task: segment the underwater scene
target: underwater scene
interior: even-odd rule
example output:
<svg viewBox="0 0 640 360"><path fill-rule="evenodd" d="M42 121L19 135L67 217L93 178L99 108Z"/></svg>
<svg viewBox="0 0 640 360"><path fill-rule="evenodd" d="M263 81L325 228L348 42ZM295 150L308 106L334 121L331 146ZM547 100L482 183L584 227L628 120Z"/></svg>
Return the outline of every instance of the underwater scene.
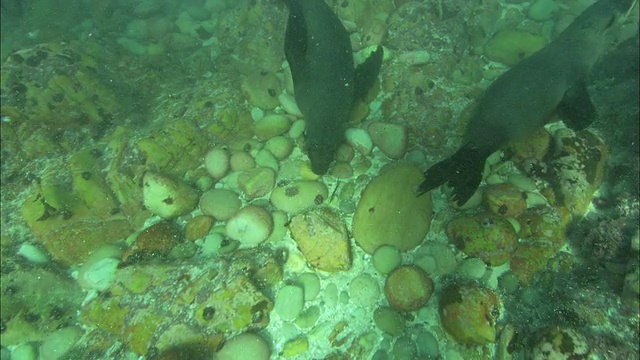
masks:
<svg viewBox="0 0 640 360"><path fill-rule="evenodd" d="M1 360L278 360L517 360L640 359L639 61L637 0L12 0L1 0Z"/></svg>

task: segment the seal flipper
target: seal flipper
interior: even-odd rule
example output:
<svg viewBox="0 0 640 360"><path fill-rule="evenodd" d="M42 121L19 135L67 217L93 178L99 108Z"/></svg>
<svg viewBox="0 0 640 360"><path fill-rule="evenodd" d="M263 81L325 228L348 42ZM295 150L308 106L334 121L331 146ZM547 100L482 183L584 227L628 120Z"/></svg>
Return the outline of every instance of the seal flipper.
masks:
<svg viewBox="0 0 640 360"><path fill-rule="evenodd" d="M460 149L451 157L431 167L424 173L425 179L419 186L417 192L421 194L439 186L446 182L453 188L454 199L458 205L462 205L468 201L477 189L482 179L485 161L490 154L486 154L468 144Z"/></svg>
<svg viewBox="0 0 640 360"><path fill-rule="evenodd" d="M585 82L580 82L567 90L560 104L557 106L556 111L561 118L566 122L568 126L577 131L587 128L590 124L594 122L597 116L597 111L591 100Z"/></svg>
<svg viewBox="0 0 640 360"><path fill-rule="evenodd" d="M376 81L383 59L383 48L379 45L376 50L361 64L355 69L354 99L364 99L366 95Z"/></svg>

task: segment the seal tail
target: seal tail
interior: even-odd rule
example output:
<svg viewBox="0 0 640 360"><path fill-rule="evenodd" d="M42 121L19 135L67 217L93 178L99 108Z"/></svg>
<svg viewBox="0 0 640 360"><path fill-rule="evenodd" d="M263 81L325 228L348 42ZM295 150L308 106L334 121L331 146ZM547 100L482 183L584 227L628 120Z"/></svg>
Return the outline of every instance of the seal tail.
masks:
<svg viewBox="0 0 640 360"><path fill-rule="evenodd" d="M476 191L482 179L482 175L486 158L490 155L483 152L467 144L460 149L453 155L449 158L436 164L427 170L424 174L425 179L419 186L417 190L418 194L420 195L445 183L452 187L455 201L459 205L466 203Z"/></svg>

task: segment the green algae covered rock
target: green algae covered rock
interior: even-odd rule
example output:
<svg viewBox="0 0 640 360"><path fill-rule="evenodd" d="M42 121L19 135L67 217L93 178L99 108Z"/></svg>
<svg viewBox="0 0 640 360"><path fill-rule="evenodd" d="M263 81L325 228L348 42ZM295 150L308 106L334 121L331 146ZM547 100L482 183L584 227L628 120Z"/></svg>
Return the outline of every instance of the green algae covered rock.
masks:
<svg viewBox="0 0 640 360"><path fill-rule="evenodd" d="M42 341L49 333L76 321L76 312L81 305L85 295L75 282L65 277L37 268L27 270L19 270L3 273L0 280L2 295L0 299L0 311L3 329L0 341L3 347L34 341Z"/></svg>
<svg viewBox="0 0 640 360"><path fill-rule="evenodd" d="M490 60L502 63L506 65L513 65L541 49L546 45L547 41L545 37L527 32L509 29L505 29L495 34L485 45L484 50L485 54Z"/></svg>
<svg viewBox="0 0 640 360"><path fill-rule="evenodd" d="M116 280L107 291L108 296L98 296L85 303L80 312L80 322L86 326L101 329L109 338L122 342L130 350L140 355L148 355L156 348L163 352L167 346L183 346L199 339L217 341L213 348L217 348L224 334L261 330L269 324L271 311L274 305L255 284L256 280L246 274L257 274L259 270L274 262L276 253L263 249L259 251L239 250L231 257L221 257L214 261L205 259L173 264L139 263L120 268L115 273Z"/></svg>
<svg viewBox="0 0 640 360"><path fill-rule="evenodd" d="M352 233L358 245L367 253L371 254L381 245L391 245L401 251L408 251L419 245L429 230L432 213L432 204L430 194L416 196L415 189L423 179L421 170L415 166L407 164L391 164L382 168L379 175L368 184L363 193L354 216Z"/></svg>
<svg viewBox="0 0 640 360"><path fill-rule="evenodd" d="M500 301L496 294L489 289L473 285L453 284L444 290L441 296L439 306L439 312L441 321L444 328L458 343L466 345L483 345L496 342L496 321L499 315Z"/></svg>
<svg viewBox="0 0 640 360"><path fill-rule="evenodd" d="M450 240L459 250L472 257L478 257L491 266L498 266L503 264L509 260L517 245L517 236L513 227L509 221L502 217L488 214L480 214L473 216L461 216L456 218L449 222L446 229L447 234Z"/></svg>

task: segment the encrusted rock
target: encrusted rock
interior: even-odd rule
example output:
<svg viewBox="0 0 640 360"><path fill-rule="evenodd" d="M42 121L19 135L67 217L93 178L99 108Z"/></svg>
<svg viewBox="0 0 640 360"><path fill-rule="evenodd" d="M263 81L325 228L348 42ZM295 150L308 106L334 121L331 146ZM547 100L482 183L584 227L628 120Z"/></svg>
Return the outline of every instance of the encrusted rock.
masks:
<svg viewBox="0 0 640 360"><path fill-rule="evenodd" d="M503 264L509 260L516 248L518 238L512 225L506 218L488 214L479 214L472 216L462 216L455 218L449 222L446 228L446 232L450 240L459 250L472 257L477 257L481 259L491 266L498 266Z"/></svg>
<svg viewBox="0 0 640 360"><path fill-rule="evenodd" d="M295 216L292 219L289 226L291 234L304 256L311 265L320 270L331 272L343 271L351 268L352 262L346 226L338 214L328 208L317 208Z"/></svg>
<svg viewBox="0 0 640 360"><path fill-rule="evenodd" d="M464 345L484 345L496 341L496 321L499 315L500 303L499 298L491 290L473 285L453 284L444 290L440 298L439 309L440 318L444 328L455 340Z"/></svg>

